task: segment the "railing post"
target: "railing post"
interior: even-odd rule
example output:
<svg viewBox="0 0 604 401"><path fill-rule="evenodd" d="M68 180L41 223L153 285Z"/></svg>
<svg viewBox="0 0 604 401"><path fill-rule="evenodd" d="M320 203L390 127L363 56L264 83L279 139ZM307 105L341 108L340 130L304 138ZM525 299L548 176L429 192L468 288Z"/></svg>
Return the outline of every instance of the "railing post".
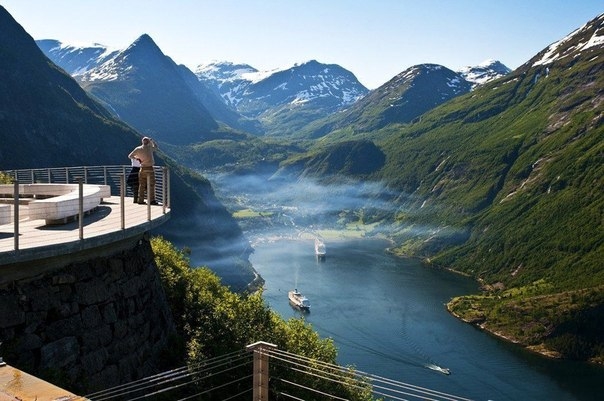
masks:
<svg viewBox="0 0 604 401"><path fill-rule="evenodd" d="M150 192L151 181L151 177L148 173L146 177L147 181L146 185L147 199L147 220L151 222L151 200L150 202L151 197ZM140 199L140 195L139 193L139 197Z"/></svg>
<svg viewBox="0 0 604 401"><path fill-rule="evenodd" d="M167 175L167 168L163 166L162 171L162 213L165 214L166 210L166 202L167 196L166 198L167 181L166 183Z"/></svg>
<svg viewBox="0 0 604 401"><path fill-rule="evenodd" d="M169 208L171 208L171 192L170 173L169 168L166 168L166 177L167 187L166 202L166 206Z"/></svg>
<svg viewBox="0 0 604 401"><path fill-rule="evenodd" d="M18 180L14 180L14 191L13 195L14 201L13 211L14 219L14 250L17 251L19 250L19 184Z"/></svg>
<svg viewBox="0 0 604 401"><path fill-rule="evenodd" d="M125 174L121 174L120 177L120 203L121 225L121 229L124 230L125 228L125 178Z"/></svg>
<svg viewBox="0 0 604 401"><path fill-rule="evenodd" d="M83 217L84 219L83 212L83 180L80 176L79 178L77 178L78 183L79 197L79 208L78 213L79 219L78 217L79 223L79 239L81 240L84 238L83 233Z"/></svg>
<svg viewBox="0 0 604 401"><path fill-rule="evenodd" d="M263 350L276 349L278 345L260 341L247 346L246 345L246 350L254 352L253 361L253 401L268 401L269 393L269 355Z"/></svg>

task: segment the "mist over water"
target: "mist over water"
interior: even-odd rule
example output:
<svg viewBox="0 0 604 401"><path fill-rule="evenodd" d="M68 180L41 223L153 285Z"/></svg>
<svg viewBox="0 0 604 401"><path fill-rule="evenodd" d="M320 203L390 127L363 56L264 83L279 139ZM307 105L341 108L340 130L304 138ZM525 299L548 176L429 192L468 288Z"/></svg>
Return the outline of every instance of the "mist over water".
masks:
<svg viewBox="0 0 604 401"><path fill-rule="evenodd" d="M310 180L294 182L270 182L264 177L210 177L218 195L229 208L245 208L266 212L270 217L244 229L254 250L250 257L252 264L265 281L264 298L270 307L285 318L300 317L306 320L324 337L331 337L337 346L339 363L354 366L361 371L474 400L599 400L604 390L604 368L590 365L549 360L527 352L517 346L509 344L456 319L447 312L444 304L453 296L478 292L477 283L449 272L422 267L417 260L397 258L385 251L390 244L386 240L326 238L327 256L323 262L315 258L312 234L319 228L328 228L338 221L340 209L359 209L365 204L371 204L387 213L391 211L378 184L321 186ZM311 313L303 314L289 304L286 293L295 287L311 300ZM431 366L450 368L450 376L434 370Z"/></svg>

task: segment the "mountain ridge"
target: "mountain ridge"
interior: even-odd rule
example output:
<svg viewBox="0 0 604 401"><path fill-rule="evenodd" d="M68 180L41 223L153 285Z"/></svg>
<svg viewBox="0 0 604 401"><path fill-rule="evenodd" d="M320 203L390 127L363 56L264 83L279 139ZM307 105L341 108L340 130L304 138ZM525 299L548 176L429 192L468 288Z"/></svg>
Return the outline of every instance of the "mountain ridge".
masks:
<svg viewBox="0 0 604 401"><path fill-rule="evenodd" d="M216 62L204 65L198 65L193 74L197 77L199 85L192 80L190 70L184 66L178 66L183 78L202 107L208 110L211 117L232 127L258 135L285 137L318 136L317 132L312 130L315 121L326 118L335 112L346 112L364 97L382 90L383 86L371 92L359 83L353 73L335 64L322 64L314 59L288 68L281 68L268 71L260 71L247 64L235 64L231 62ZM150 54L155 54L154 60L145 60L144 65L174 64L172 60L165 56L148 35L144 34L125 50L109 53L107 49L101 53L102 46L80 49L48 40L39 43L48 56L79 79L85 88L100 91L103 95L97 95L113 113L120 113L120 105L127 101L123 95L111 96L118 89L96 90L95 80L99 82L130 78L135 82L142 70L133 68L122 55L139 47L152 47ZM509 70L499 62L492 60L474 68L467 68L466 74L458 72L460 83L467 79L473 87L499 77ZM150 135L140 118L121 114L122 118ZM212 139L212 135L194 136L189 132L182 143L198 142ZM396 113L417 116L422 108L402 112L400 107L395 107ZM432 90L439 90L444 98L437 102L431 100L427 104L434 105L450 97L446 90L437 89L432 85ZM82 59L81 54L102 54L103 60ZM181 143L177 138L163 139L175 144ZM216 125L204 126L206 131L214 131ZM427 102L422 93L420 101ZM158 75L157 80L167 79ZM85 64L77 66L77 60ZM149 102L149 95L143 97ZM222 99L221 105L216 99Z"/></svg>

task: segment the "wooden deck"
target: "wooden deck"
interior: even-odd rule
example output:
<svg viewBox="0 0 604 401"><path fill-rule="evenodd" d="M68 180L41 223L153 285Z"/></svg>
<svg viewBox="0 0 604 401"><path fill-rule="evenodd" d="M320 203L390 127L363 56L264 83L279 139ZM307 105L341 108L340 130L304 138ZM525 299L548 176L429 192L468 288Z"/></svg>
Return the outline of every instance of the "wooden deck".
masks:
<svg viewBox="0 0 604 401"><path fill-rule="evenodd" d="M76 401L85 399L26 373L8 365L0 366L0 401L68 401L66 400Z"/></svg>
<svg viewBox="0 0 604 401"><path fill-rule="evenodd" d="M134 203L132 197L124 198L124 214L122 227L121 199L118 195L106 199L92 212L84 216L82 232L84 239L80 239L79 223L77 219L62 225L47 225L44 220L31 220L27 218L19 220L18 250L15 250L14 223L0 225L0 276L2 276L2 266L83 251L105 245L138 235L163 224L169 217L171 210L160 205L141 205Z"/></svg>

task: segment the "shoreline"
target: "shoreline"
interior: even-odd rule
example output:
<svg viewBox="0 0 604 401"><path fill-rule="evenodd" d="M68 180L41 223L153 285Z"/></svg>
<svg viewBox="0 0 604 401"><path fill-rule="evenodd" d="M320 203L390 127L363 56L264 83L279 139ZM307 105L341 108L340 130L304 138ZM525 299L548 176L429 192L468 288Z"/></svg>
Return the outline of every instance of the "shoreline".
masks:
<svg viewBox="0 0 604 401"><path fill-rule="evenodd" d="M471 325L490 335L508 343L516 345L529 352L551 359L562 359L560 354L558 352L547 349L542 343L538 345L532 346L525 344L506 335L500 332L489 329L485 323L478 323L464 318L451 310L448 304L446 306L447 311L455 318L463 322ZM592 362L586 361L584 361L590 363Z"/></svg>

